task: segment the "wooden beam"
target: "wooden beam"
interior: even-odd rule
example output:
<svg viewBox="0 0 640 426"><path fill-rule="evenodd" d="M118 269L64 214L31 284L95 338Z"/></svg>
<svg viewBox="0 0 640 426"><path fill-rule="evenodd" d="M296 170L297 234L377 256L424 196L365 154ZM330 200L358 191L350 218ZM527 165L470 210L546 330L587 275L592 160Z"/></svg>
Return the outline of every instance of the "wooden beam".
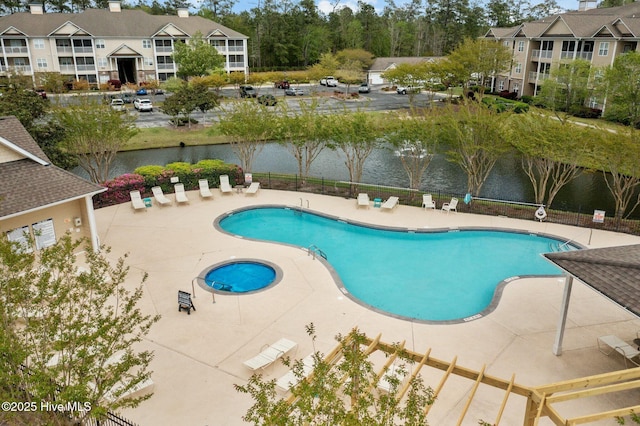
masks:
<svg viewBox="0 0 640 426"><path fill-rule="evenodd" d="M617 417L620 417L634 413L640 413L640 405L635 406L621 409L606 411L607 412L596 413L589 415L572 418L567 420L567 425L575 425L593 422L599 420Z"/></svg>
<svg viewBox="0 0 640 426"><path fill-rule="evenodd" d="M429 357L430 351L431 353L431 348L429 348L416 368L414 368L410 378L403 386L401 390L400 390L395 398L399 401L404 396L412 382L417 376L420 372L421 369L425 364Z"/></svg>
<svg viewBox="0 0 640 426"><path fill-rule="evenodd" d="M433 396L434 400L436 400L445 383L452 372L455 368L457 360L457 356L450 362L449 366L438 385L434 391ZM424 410L425 414L429 414L428 413L432 405L427 404Z"/></svg>
<svg viewBox="0 0 640 426"><path fill-rule="evenodd" d="M638 388L640 390L640 380L636 380L634 381L626 382L594 388L587 389L573 392L549 396L547 399L548 403L554 403L599 395L604 394Z"/></svg>
<svg viewBox="0 0 640 426"><path fill-rule="evenodd" d="M535 387L533 389L540 392L549 394L583 388L588 388L618 382L636 379L640 379L640 367L636 368L616 371L581 378L558 382L552 384Z"/></svg>
<svg viewBox="0 0 640 426"><path fill-rule="evenodd" d="M486 363L480 371L477 379L469 394L467 401L460 415L457 425L458 426L462 425L462 423L470 406L479 386L481 383L484 372L486 368Z"/></svg>
<svg viewBox="0 0 640 426"><path fill-rule="evenodd" d="M494 423L495 426L498 426L499 424L510 395L511 394L511 390L515 381L515 374L512 374L510 382L511 385L509 387L506 391L504 396L503 401L498 412L496 419Z"/></svg>

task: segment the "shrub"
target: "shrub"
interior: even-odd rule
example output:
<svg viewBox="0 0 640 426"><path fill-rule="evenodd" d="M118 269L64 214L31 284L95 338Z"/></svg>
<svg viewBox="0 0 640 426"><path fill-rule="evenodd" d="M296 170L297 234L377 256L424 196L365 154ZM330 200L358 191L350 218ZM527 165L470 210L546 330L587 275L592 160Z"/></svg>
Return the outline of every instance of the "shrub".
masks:
<svg viewBox="0 0 640 426"><path fill-rule="evenodd" d="M506 90L498 92L498 95L503 98L508 99L514 100L517 99L518 95L518 93L516 92L510 92Z"/></svg>
<svg viewBox="0 0 640 426"><path fill-rule="evenodd" d="M145 179L142 175L135 174L125 174L117 177L112 180L105 182L106 191L97 195L94 202L97 207L102 207L124 203L130 201L130 192L136 190L140 191L140 193L144 195L147 191L145 185Z"/></svg>
<svg viewBox="0 0 640 426"><path fill-rule="evenodd" d="M589 108L584 106L575 107L571 108L570 113L574 116L584 118L591 118L595 119L600 117L602 113L602 110L594 108Z"/></svg>
<svg viewBox="0 0 640 426"><path fill-rule="evenodd" d="M521 102L522 102L530 105L533 104L534 98L533 96L525 95L524 95L520 98Z"/></svg>
<svg viewBox="0 0 640 426"><path fill-rule="evenodd" d="M529 108L529 104L528 104L524 102L517 102L513 104L513 109L511 110L515 113L523 113L528 112Z"/></svg>

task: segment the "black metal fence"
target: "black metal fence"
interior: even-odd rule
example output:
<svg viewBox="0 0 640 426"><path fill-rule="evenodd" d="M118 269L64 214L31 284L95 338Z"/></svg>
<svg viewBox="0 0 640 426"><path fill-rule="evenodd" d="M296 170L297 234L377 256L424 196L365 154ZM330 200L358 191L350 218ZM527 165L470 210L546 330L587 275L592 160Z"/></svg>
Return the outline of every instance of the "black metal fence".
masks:
<svg viewBox="0 0 640 426"><path fill-rule="evenodd" d="M275 189L313 193L337 196L348 198L355 198L359 192L366 192L370 198L379 198L383 200L391 196L396 196L400 198L400 204L421 207L423 191L369 184L338 181L313 177L305 178L295 175L268 173L253 173L253 180L260 182L261 187ZM463 202L466 194L432 191L431 194L438 207L455 197L459 199L457 210L463 212L496 216L501 216L518 219L536 221L535 215L538 205L501 200L473 199L468 203ZM593 212L579 212L555 209L548 209L544 220L548 222L624 233L636 235L640 235L640 220L607 218L601 224L593 221Z"/></svg>

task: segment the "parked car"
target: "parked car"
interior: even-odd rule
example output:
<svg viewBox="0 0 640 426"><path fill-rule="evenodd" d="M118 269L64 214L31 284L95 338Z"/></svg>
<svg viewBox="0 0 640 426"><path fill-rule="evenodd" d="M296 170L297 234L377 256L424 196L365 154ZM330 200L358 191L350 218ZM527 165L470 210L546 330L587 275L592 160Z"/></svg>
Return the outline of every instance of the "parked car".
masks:
<svg viewBox="0 0 640 426"><path fill-rule="evenodd" d="M149 99L143 98L136 98L134 101L134 108L140 112L145 111L151 112L153 111L153 107L152 103Z"/></svg>
<svg viewBox="0 0 640 426"><path fill-rule="evenodd" d="M360 93L370 93L370 87L368 83L363 83L359 86L358 91Z"/></svg>
<svg viewBox="0 0 640 426"><path fill-rule="evenodd" d="M289 81L285 80L283 80L275 82L274 87L280 89L288 89L290 88L290 84Z"/></svg>
<svg viewBox="0 0 640 426"><path fill-rule="evenodd" d="M140 88L136 91L136 95L139 96L146 96L148 94L146 89L144 88Z"/></svg>
<svg viewBox="0 0 640 426"><path fill-rule="evenodd" d="M123 100L119 98L115 98L111 100L110 106L114 111L118 111L122 112L126 111L126 106Z"/></svg>
<svg viewBox="0 0 640 426"><path fill-rule="evenodd" d="M320 84L329 87L337 87L337 85L338 81L332 76L328 76L320 80Z"/></svg>
<svg viewBox="0 0 640 426"><path fill-rule="evenodd" d="M125 103L132 103L133 101L133 96L129 93L122 93L121 98L124 102Z"/></svg>
<svg viewBox="0 0 640 426"><path fill-rule="evenodd" d="M412 86L408 85L410 86L398 86L396 90L397 94L400 94L405 95L409 93L414 94L420 93L421 88L413 86Z"/></svg>
<svg viewBox="0 0 640 426"><path fill-rule="evenodd" d="M253 98L257 97L257 93L254 88L250 85L242 85L238 88L240 89L240 94L241 98Z"/></svg>
<svg viewBox="0 0 640 426"><path fill-rule="evenodd" d="M288 96L300 96L304 95L304 92L301 90L303 89L295 88L289 88L285 90L285 95Z"/></svg>
<svg viewBox="0 0 640 426"><path fill-rule="evenodd" d="M257 98L257 100L260 104L268 106L273 106L277 104L277 100L274 96L270 94L265 94L267 95L262 95Z"/></svg>

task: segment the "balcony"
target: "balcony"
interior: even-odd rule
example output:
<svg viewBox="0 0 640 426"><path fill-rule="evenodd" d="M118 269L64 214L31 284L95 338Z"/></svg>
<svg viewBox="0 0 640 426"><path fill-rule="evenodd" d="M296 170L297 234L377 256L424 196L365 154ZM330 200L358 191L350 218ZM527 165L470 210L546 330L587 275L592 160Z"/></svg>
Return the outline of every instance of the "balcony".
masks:
<svg viewBox="0 0 640 426"><path fill-rule="evenodd" d="M232 52L243 52L243 47L241 46L229 46L229 51Z"/></svg>
<svg viewBox="0 0 640 426"><path fill-rule="evenodd" d="M544 50L534 49L532 52L532 56L533 58L546 59L551 59L553 51L551 50Z"/></svg>
<svg viewBox="0 0 640 426"><path fill-rule="evenodd" d="M71 64L72 65L60 65L60 71L63 72L75 72L75 66Z"/></svg>
<svg viewBox="0 0 640 426"><path fill-rule="evenodd" d="M529 75L529 81L531 82L535 82L542 81L548 79L550 75L549 74L533 72L530 72Z"/></svg>
<svg viewBox="0 0 640 426"><path fill-rule="evenodd" d="M67 53L71 54L73 52L73 48L70 46L56 46L56 49L57 53ZM69 54L68 56L70 56Z"/></svg>
<svg viewBox="0 0 640 426"><path fill-rule="evenodd" d="M157 67L158 70L173 70L175 69L175 65L172 63L158 63L156 67Z"/></svg>
<svg viewBox="0 0 640 426"><path fill-rule="evenodd" d="M245 62L230 62L228 63L229 69L244 69L245 64L243 63Z"/></svg>
<svg viewBox="0 0 640 426"><path fill-rule="evenodd" d="M73 49L75 53L93 53L93 48L91 47L77 47L75 45Z"/></svg>
<svg viewBox="0 0 640 426"><path fill-rule="evenodd" d="M215 46L218 53L223 54L227 52L226 47L224 46Z"/></svg>
<svg viewBox="0 0 640 426"><path fill-rule="evenodd" d="M31 72L32 69L30 65L15 65L10 67L9 68L9 69L21 72Z"/></svg>
<svg viewBox="0 0 640 426"><path fill-rule="evenodd" d="M80 71L95 71L96 69L95 64L80 64L78 65L77 66L77 70Z"/></svg>
<svg viewBox="0 0 640 426"><path fill-rule="evenodd" d="M156 46L155 50L157 51L155 52L169 52L169 53L173 52L173 47L171 46Z"/></svg>
<svg viewBox="0 0 640 426"><path fill-rule="evenodd" d="M17 47L15 46L6 46L4 49L6 54L27 54L28 50L26 46Z"/></svg>

